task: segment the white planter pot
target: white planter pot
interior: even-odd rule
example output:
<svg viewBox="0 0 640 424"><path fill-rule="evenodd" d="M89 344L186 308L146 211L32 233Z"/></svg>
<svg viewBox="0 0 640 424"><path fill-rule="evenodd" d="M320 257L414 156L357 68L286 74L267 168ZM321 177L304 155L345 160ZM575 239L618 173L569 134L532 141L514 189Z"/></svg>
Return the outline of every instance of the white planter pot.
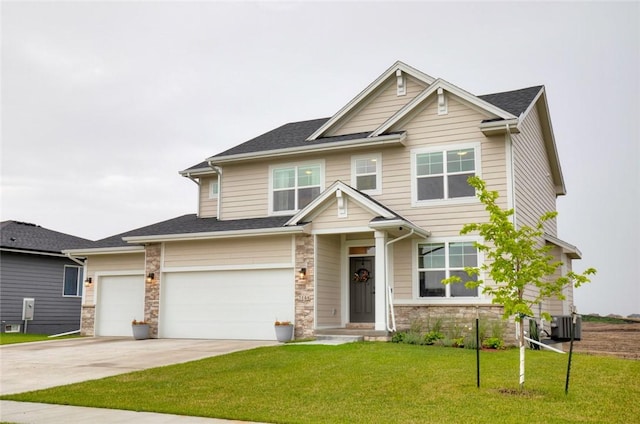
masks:
<svg viewBox="0 0 640 424"><path fill-rule="evenodd" d="M137 325L132 325L133 336L135 340L143 340L148 338L149 336L149 325L147 324L135 324Z"/></svg>
<svg viewBox="0 0 640 424"><path fill-rule="evenodd" d="M277 341L281 342L285 342L289 341L293 339L294 326L292 325L276 325L275 327L274 325L276 336Z"/></svg>

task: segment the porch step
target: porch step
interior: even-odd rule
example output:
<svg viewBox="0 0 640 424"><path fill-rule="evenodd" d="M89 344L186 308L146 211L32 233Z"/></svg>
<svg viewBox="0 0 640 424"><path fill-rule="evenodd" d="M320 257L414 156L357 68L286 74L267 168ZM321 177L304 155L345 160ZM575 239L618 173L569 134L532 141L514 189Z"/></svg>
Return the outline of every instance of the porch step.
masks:
<svg viewBox="0 0 640 424"><path fill-rule="evenodd" d="M326 334L321 335L317 335L315 340L322 341L334 341L343 343L356 342L364 341L364 336L352 335L348 335Z"/></svg>
<svg viewBox="0 0 640 424"><path fill-rule="evenodd" d="M347 323L346 326L347 329L361 329L374 330L376 324L372 323Z"/></svg>
<svg viewBox="0 0 640 424"><path fill-rule="evenodd" d="M392 335L386 331L379 331L372 328L364 328L360 329L356 328L335 328L331 329L315 330L315 335L317 340L327 337L334 338L354 338L350 341L390 341Z"/></svg>

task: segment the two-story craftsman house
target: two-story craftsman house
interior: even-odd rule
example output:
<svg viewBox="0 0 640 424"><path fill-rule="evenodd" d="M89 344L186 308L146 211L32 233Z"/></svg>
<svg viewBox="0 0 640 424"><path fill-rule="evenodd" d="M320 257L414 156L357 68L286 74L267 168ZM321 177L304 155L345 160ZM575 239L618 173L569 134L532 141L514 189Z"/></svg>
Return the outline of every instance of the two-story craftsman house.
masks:
<svg viewBox="0 0 640 424"><path fill-rule="evenodd" d="M93 280L84 293L82 330L85 335L130 335L129 322L134 318L150 322L154 337L176 338L274 339L273 323L276 319L295 321L296 337L308 337L321 330L358 327L384 334L423 316L475 316L477 306L482 314L502 315L501 308L479 291L460 285L442 286L441 279L462 272L463 267L481 264L484 259L474 246L475 237L458 235L463 224L488 219L466 178L478 174L492 190L498 190L504 207L514 208L517 225L533 225L543 212L556 210L556 196L566 194L543 85L479 97L398 61L330 118L288 123L179 172L196 183L199 199L197 212L98 241L93 248L71 251L74 255L87 257L86 275ZM581 252L557 237L556 222L547 222L545 242L553 245L554 254L568 269ZM549 299L542 308L554 314L567 314L573 293L567 288L567 301Z"/></svg>

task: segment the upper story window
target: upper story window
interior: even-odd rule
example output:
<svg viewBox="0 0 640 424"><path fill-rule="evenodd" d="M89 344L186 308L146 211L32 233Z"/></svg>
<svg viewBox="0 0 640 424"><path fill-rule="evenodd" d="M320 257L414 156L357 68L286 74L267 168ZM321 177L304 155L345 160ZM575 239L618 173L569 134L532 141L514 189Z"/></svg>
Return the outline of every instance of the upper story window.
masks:
<svg viewBox="0 0 640 424"><path fill-rule="evenodd" d="M477 280L477 276L471 277L464 271L464 267L477 267L479 262L477 249L473 242L450 242L418 244L419 297L438 297L442 298L461 297L478 297L478 288L469 289L462 283L456 283L445 285L440 282L444 279L453 276L459 276L463 281Z"/></svg>
<svg viewBox="0 0 640 424"><path fill-rule="evenodd" d="M216 178L211 179L209 183L209 198L212 199L218 199L219 191L219 180L216 176Z"/></svg>
<svg viewBox="0 0 640 424"><path fill-rule="evenodd" d="M77 297L82 296L83 280L83 267L64 265L64 275L63 296L73 296Z"/></svg>
<svg viewBox="0 0 640 424"><path fill-rule="evenodd" d="M414 204L462 198L475 198L475 189L467 183L467 179L471 176L476 175L479 168L479 144L441 149L420 149L412 152L412 162L414 187L413 192Z"/></svg>
<svg viewBox="0 0 640 424"><path fill-rule="evenodd" d="M381 154L374 154L370 155L352 156L352 173L351 178L352 184L355 188L368 194L380 194L382 190L381 184L382 162Z"/></svg>
<svg viewBox="0 0 640 424"><path fill-rule="evenodd" d="M270 211L273 213L282 213L293 212L303 208L319 195L322 189L323 173L322 164L318 163L305 164L276 167L271 167L270 178L270 186L271 188L270 199L271 206Z"/></svg>

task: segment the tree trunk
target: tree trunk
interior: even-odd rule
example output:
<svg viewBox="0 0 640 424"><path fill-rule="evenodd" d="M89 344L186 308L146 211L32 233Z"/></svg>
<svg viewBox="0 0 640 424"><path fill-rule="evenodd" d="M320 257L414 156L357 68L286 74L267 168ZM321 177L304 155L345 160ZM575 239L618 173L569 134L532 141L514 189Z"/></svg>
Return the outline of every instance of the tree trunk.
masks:
<svg viewBox="0 0 640 424"><path fill-rule="evenodd" d="M524 329L523 320L521 319L518 326L519 332L518 336L519 338L520 360L519 373L519 382L520 390L524 390L525 374L525 348Z"/></svg>

